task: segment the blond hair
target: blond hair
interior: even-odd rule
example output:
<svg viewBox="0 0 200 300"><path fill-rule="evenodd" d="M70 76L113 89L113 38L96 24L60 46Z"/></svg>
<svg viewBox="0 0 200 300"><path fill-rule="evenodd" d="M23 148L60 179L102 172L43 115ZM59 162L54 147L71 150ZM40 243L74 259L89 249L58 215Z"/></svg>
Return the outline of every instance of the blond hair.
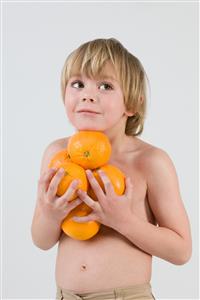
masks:
<svg viewBox="0 0 200 300"><path fill-rule="evenodd" d="M111 61L115 69L117 77L123 93L125 106L127 111L134 112L134 115L127 118L125 133L128 135L138 136L142 133L144 125L144 120L146 116L146 79L148 80L146 73L139 59L129 52L117 39L110 38L108 39L97 39L84 43L72 52L67 58L64 64L61 75L61 89L63 102L65 98L65 91L69 78L75 75L84 74L90 78L96 78L101 75L104 65L107 61Z"/></svg>

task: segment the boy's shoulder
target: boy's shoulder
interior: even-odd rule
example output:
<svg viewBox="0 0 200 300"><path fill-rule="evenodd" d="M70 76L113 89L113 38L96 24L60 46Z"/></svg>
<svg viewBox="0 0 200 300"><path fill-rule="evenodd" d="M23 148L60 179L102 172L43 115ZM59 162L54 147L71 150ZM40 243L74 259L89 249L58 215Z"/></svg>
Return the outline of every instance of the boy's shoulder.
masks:
<svg viewBox="0 0 200 300"><path fill-rule="evenodd" d="M167 151L159 147L143 141L141 149L142 149L141 154L141 158L147 160L147 161L160 159L163 158L169 157Z"/></svg>
<svg viewBox="0 0 200 300"><path fill-rule="evenodd" d="M66 137L64 138L60 138L55 140L48 144L45 150L46 155L50 155L51 156L55 154L55 153L67 148L67 144L70 137Z"/></svg>
<svg viewBox="0 0 200 300"><path fill-rule="evenodd" d="M67 147L68 139L69 141L70 136L68 137L60 138L53 141L46 147L53 150L55 149L57 151L58 149L58 151L63 149Z"/></svg>
<svg viewBox="0 0 200 300"><path fill-rule="evenodd" d="M163 158L168 156L167 152L159 147L154 145L139 138L135 138L137 142L135 143L136 147L135 146L134 152L138 154L138 158L142 160L144 160L148 162L151 160L156 160L162 157L164 157Z"/></svg>
<svg viewBox="0 0 200 300"><path fill-rule="evenodd" d="M158 174L160 170L164 169L168 170L171 169L171 170L175 168L171 158L167 151L161 148L145 142L143 142L142 151L140 151L139 159L140 163L140 165L145 173L148 173L148 175L152 175L156 173Z"/></svg>
<svg viewBox="0 0 200 300"><path fill-rule="evenodd" d="M163 149L150 143L143 141L141 141L141 149L140 153L141 159L142 159L146 162L155 161L165 159L169 159L169 155L166 150Z"/></svg>

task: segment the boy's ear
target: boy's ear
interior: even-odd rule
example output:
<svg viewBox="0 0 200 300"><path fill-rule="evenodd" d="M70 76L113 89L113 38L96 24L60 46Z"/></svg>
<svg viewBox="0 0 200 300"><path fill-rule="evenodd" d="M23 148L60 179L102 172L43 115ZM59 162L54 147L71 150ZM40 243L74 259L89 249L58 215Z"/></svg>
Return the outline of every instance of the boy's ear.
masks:
<svg viewBox="0 0 200 300"><path fill-rule="evenodd" d="M126 111L125 114L129 117L133 116L138 112L136 111L132 111L134 112L128 111ZM142 95L139 100L140 104L142 104L144 99L143 99Z"/></svg>
<svg viewBox="0 0 200 300"><path fill-rule="evenodd" d="M134 112L126 111L125 114L129 117L133 116L135 113Z"/></svg>

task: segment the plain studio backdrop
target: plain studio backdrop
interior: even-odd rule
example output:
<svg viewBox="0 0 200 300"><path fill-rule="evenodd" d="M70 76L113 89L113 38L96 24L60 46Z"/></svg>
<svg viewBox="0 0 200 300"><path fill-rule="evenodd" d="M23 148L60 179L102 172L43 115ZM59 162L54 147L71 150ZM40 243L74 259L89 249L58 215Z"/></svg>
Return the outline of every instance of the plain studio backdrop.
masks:
<svg viewBox="0 0 200 300"><path fill-rule="evenodd" d="M182 198L191 222L193 245L192 259L185 265L177 266L155 257L153 258L152 287L156 298L198 299L198 190L197 186L198 138L197 132L198 114L198 92L197 88L198 68L198 46L197 42L198 4L193 2L117 2L29 2L15 2L2 3L3 31L2 47L3 59L3 184L3 223L3 299L14 298L24 299L39 298L54 298L56 289L54 273L57 245L48 251L40 250L33 245L30 230L36 198L37 183L42 155L47 145L55 139L71 135L75 131L67 119L61 99L60 82L61 69L68 54L82 43L97 38L116 38L131 52L139 58L144 66L150 80L151 92L148 99L148 112L142 139L165 150L170 156L176 168L179 180Z"/></svg>

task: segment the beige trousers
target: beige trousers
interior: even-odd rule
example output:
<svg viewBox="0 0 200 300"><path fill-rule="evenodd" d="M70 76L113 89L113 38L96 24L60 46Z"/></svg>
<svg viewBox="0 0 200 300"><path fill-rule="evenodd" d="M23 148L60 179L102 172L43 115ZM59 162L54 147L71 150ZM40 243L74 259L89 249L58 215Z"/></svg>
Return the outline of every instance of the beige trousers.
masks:
<svg viewBox="0 0 200 300"><path fill-rule="evenodd" d="M130 286L129 286L125 288L118 288L97 292L77 294L76 294L69 290L65 290L58 287L57 288L57 292L56 299L59 300L115 300L113 299L120 300L150 300L155 299L152 293L150 282L145 284Z"/></svg>

